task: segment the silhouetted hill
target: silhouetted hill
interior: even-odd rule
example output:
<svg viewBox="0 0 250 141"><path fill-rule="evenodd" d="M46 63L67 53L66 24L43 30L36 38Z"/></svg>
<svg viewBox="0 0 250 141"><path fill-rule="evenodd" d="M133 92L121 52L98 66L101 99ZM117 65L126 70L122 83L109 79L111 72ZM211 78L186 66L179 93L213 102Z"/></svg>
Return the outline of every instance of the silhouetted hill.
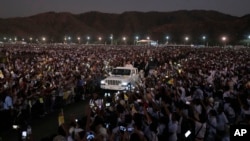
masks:
<svg viewBox="0 0 250 141"><path fill-rule="evenodd" d="M80 14L62 13L48 12L28 17L0 19L0 36L7 36L11 37L15 36L21 38L27 38L31 37L40 38L41 36L45 36L51 41L62 42L65 36L71 36L74 38L78 36L84 37L83 41L87 35L91 36L92 40L96 40L98 36L102 36L107 42L110 35L113 34L115 40L121 40L122 36L127 36L129 41L133 42L133 38L137 35L141 38L148 36L155 40L159 40L160 42L164 42L166 34L170 36L172 42L182 42L184 36L190 36L190 40L193 42L201 42L201 36L206 35L211 42L219 42L221 36L226 34L232 43L242 39L245 35L250 33L250 14L242 17L237 17L213 11L195 10L191 11L181 10L182 11L166 12L134 12L136 11L129 12L125 12L121 14L103 13L94 11Z"/></svg>

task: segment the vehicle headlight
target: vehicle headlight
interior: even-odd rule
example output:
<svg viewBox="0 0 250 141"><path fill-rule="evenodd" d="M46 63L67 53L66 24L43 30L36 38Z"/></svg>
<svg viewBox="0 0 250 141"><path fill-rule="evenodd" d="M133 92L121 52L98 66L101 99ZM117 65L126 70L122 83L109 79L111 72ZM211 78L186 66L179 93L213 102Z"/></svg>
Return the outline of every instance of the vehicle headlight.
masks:
<svg viewBox="0 0 250 141"><path fill-rule="evenodd" d="M127 86L129 84L126 82L122 82L121 85L123 86Z"/></svg>
<svg viewBox="0 0 250 141"><path fill-rule="evenodd" d="M101 83L103 85L105 85L105 80L102 80Z"/></svg>

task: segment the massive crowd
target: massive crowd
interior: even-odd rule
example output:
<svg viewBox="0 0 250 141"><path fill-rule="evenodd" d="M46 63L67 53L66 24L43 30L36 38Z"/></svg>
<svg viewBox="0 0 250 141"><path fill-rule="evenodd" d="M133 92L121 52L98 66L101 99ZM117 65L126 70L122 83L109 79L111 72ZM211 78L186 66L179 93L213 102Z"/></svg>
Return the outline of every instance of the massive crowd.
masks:
<svg viewBox="0 0 250 141"><path fill-rule="evenodd" d="M1 114L4 118L1 128L6 128L22 116L22 119L30 119L41 116L59 109L66 104L89 97L89 107L86 111L87 115L77 121L61 124L58 128L58 135L50 139L45 137L44 140L59 140L76 141L95 140L116 141L123 140L160 141L167 140L171 141L194 140L198 141L229 140L229 129L231 124L250 124L250 49L242 47L237 48L209 47L198 48L192 47L149 47L141 46L75 45L50 45L6 45L1 48L0 80ZM123 66L129 62L144 74L136 89L117 93L107 93L102 97L99 85L101 80L106 77L111 69L118 66Z"/></svg>

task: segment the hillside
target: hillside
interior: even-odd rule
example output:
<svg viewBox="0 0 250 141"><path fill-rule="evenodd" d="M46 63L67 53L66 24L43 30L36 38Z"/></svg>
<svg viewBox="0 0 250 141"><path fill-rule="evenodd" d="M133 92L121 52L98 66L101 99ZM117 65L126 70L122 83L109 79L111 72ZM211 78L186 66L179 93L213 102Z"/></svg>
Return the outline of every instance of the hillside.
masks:
<svg viewBox="0 0 250 141"><path fill-rule="evenodd" d="M98 36L102 36L107 42L110 35L113 34L115 40L119 40L126 35L131 42L136 35L140 35L140 38L144 38L149 35L151 39L154 39L163 42L166 35L171 36L171 42L182 42L184 36L190 36L193 43L194 42L200 42L202 35L206 35L211 42L219 42L221 36L226 34L232 43L235 43L243 38L250 33L250 15L246 15L242 17L236 17L213 11L196 10L190 11L181 10L183 11L165 12L126 12L121 14L101 13L96 11L79 14L49 12L27 17L0 19L0 38L5 37L15 37L28 39L29 37L40 38L41 36L45 36L53 42L62 42L65 36L71 36L73 37L80 36L86 40L86 36L91 36L92 40L96 40Z"/></svg>

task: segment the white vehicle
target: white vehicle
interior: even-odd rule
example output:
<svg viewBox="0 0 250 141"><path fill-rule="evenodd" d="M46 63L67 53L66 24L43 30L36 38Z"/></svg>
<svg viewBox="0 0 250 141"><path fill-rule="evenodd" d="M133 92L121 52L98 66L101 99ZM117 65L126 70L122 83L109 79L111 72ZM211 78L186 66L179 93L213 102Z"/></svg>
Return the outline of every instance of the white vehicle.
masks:
<svg viewBox="0 0 250 141"><path fill-rule="evenodd" d="M102 89L111 90L129 90L134 89L139 80L139 76L138 69L133 67L129 67L130 66L126 67L118 67L113 69L109 77L108 77L101 81L101 87Z"/></svg>

